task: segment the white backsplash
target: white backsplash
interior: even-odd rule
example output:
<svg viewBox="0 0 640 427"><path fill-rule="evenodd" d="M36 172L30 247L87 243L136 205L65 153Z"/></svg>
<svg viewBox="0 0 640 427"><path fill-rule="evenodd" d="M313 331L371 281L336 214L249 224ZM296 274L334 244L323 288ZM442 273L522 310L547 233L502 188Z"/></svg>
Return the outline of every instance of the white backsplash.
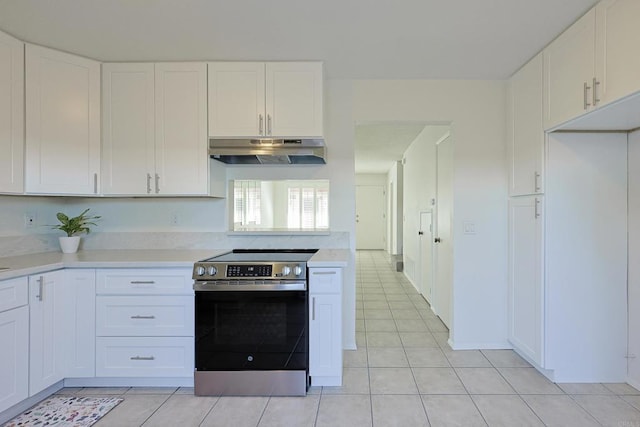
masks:
<svg viewBox="0 0 640 427"><path fill-rule="evenodd" d="M231 249L238 248L259 249L281 248L294 249L317 248L346 249L350 247L349 232L334 232L327 235L231 235L221 232L107 232L103 233L93 233L83 236L80 250L151 249ZM59 232L50 234L36 234L20 236L6 236L0 237L0 257L23 255L33 253L56 251L60 251L58 242Z"/></svg>

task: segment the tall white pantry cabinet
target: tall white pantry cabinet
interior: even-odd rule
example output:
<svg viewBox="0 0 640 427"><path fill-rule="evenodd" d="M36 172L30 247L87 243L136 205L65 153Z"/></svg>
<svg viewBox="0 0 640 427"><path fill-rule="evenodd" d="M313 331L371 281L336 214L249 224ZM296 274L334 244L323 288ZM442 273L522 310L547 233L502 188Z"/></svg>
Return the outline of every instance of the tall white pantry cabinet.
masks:
<svg viewBox="0 0 640 427"><path fill-rule="evenodd" d="M543 61L539 55L512 77L510 84L509 156L510 174L509 223L509 339L515 350L530 361L551 379L558 382L613 382L626 380L626 288L627 136L622 133L545 133L542 114L543 85L542 81Z"/></svg>

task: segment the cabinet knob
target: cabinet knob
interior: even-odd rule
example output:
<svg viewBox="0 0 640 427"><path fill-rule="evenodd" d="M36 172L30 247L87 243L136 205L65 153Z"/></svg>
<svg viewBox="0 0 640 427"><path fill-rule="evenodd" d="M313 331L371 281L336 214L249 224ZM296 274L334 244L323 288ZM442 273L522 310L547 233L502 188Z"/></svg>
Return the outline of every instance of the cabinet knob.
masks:
<svg viewBox="0 0 640 427"><path fill-rule="evenodd" d="M441 242L441 238L438 237L434 239L435 244L436 243L440 243Z"/></svg>

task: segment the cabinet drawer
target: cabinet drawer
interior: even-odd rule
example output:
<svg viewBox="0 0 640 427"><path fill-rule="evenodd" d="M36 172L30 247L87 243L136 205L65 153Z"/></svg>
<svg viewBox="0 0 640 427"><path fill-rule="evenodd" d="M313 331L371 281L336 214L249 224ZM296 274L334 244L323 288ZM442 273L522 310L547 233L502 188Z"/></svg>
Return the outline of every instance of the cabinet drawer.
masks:
<svg viewBox="0 0 640 427"><path fill-rule="evenodd" d="M28 304L28 276L18 278L0 281L0 312L22 306Z"/></svg>
<svg viewBox="0 0 640 427"><path fill-rule="evenodd" d="M194 339L190 337L141 337L111 338L99 337L96 341L96 376L101 377L192 377L194 370Z"/></svg>
<svg viewBox="0 0 640 427"><path fill-rule="evenodd" d="M194 336L194 298L190 296L148 296L143 297L137 296L98 296L96 303L96 335L101 336Z"/></svg>
<svg viewBox="0 0 640 427"><path fill-rule="evenodd" d="M153 294L176 295L189 295L193 294L193 281L191 276L192 272L191 269L101 269L97 271L97 294Z"/></svg>
<svg viewBox="0 0 640 427"><path fill-rule="evenodd" d="M309 293L316 294L341 293L342 283L342 269L338 268L311 268L309 274Z"/></svg>

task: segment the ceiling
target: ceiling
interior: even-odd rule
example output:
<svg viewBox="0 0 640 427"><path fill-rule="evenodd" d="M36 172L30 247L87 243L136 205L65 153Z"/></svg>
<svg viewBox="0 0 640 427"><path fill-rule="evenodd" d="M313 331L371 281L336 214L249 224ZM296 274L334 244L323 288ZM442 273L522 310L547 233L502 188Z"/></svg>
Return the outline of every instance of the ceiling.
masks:
<svg viewBox="0 0 640 427"><path fill-rule="evenodd" d="M364 0L104 0L0 0L0 28L23 40L105 61L220 60L324 60L328 78L362 79L367 78L396 79L422 78L427 79L505 79L594 4L596 0L410 0L372 2Z"/></svg>
<svg viewBox="0 0 640 427"><path fill-rule="evenodd" d="M386 123L360 124L356 126L355 139L355 173L360 174L386 174L395 161L401 160L407 148L425 128L426 123L416 123L388 122Z"/></svg>

